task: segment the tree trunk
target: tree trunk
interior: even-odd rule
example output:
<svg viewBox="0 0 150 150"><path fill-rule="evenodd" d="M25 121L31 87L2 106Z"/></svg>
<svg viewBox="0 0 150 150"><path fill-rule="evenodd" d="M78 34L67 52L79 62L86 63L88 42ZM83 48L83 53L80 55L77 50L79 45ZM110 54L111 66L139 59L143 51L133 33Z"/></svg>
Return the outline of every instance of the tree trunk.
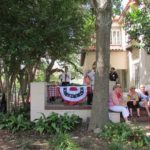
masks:
<svg viewBox="0 0 150 150"><path fill-rule="evenodd" d="M93 0L94 6L96 10L96 64L97 62L96 77L95 82L94 93L92 109L91 117L89 126L89 130L93 130L96 128L101 128L103 125L107 123L109 119L108 116L108 108L109 88L109 76L110 56L110 36L111 22L112 7L111 0Z"/></svg>
<svg viewBox="0 0 150 150"><path fill-rule="evenodd" d="M26 103L29 103L30 97L30 83L33 82L33 81L35 77L36 71L39 63L37 63L34 65L29 67L27 72L28 72L26 79L28 79L26 81L28 82L25 82L26 86L26 87L28 90L27 96Z"/></svg>
<svg viewBox="0 0 150 150"><path fill-rule="evenodd" d="M7 74L6 75L6 79L5 77L6 81L5 79L6 83L6 90L5 88L6 92L5 91L6 95L6 100L7 102L6 101L7 107L7 112L11 112L12 108L12 96L11 98L12 92L11 93L12 89L12 84L10 80L11 77Z"/></svg>
<svg viewBox="0 0 150 150"><path fill-rule="evenodd" d="M48 82L50 82L50 79L51 71L54 65L55 61L55 59L51 59L51 62L46 69L45 81Z"/></svg>

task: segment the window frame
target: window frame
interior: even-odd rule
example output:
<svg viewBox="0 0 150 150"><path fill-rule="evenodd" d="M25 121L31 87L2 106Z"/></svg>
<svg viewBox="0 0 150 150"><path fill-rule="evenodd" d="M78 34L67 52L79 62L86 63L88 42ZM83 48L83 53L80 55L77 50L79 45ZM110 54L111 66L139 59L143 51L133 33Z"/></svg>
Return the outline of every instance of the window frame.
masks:
<svg viewBox="0 0 150 150"><path fill-rule="evenodd" d="M122 45L122 40L121 29L113 29L111 30L110 39L110 45L120 45L118 46Z"/></svg>

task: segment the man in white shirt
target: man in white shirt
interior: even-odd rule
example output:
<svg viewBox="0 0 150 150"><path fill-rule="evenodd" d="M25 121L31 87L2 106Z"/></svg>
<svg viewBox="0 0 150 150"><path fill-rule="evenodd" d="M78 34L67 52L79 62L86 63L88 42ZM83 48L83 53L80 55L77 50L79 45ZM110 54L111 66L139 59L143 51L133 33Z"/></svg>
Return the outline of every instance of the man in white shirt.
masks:
<svg viewBox="0 0 150 150"><path fill-rule="evenodd" d="M59 78L61 81L61 85L66 86L70 84L71 79L71 75L68 71L68 67L66 66L65 65L65 70L64 71L59 77Z"/></svg>
<svg viewBox="0 0 150 150"><path fill-rule="evenodd" d="M90 105L92 104L93 94L94 88L95 76L96 66L96 62L94 62L92 66L92 70L88 73L88 76L90 80L90 84L92 89L92 93L89 93L87 99L87 104Z"/></svg>

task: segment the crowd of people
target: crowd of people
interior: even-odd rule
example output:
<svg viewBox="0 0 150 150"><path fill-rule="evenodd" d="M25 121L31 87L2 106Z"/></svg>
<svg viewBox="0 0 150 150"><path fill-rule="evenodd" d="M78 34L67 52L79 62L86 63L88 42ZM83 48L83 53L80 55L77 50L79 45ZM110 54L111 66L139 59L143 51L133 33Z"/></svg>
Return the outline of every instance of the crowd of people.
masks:
<svg viewBox="0 0 150 150"><path fill-rule="evenodd" d="M125 121L125 122L129 122L128 119L129 117L133 117L133 109L136 109L137 113L137 117L140 117L140 109L144 108L146 111L148 116L150 117L150 97L148 93L148 91L146 91L146 89L145 85L141 84L139 90L135 90L137 89L133 86L131 86L127 95L127 100L125 99L123 99L123 95L121 86L118 84L117 84L113 87L113 91L110 93L109 100L109 109L112 111L117 112L121 112L123 117Z"/></svg>
<svg viewBox="0 0 150 150"><path fill-rule="evenodd" d="M123 92L120 84L119 83L119 77L114 67L113 66L110 70L109 75L109 101L108 99L109 110L116 112L120 112L122 115L126 123L127 122L128 124L129 120L128 121L129 117L133 117L133 110L135 109L137 113L137 117L140 117L140 112L141 108L144 108L146 111L148 116L150 117L150 97L146 89L145 85L141 84L138 91L135 87L136 86L131 86L129 89L126 99L123 98ZM92 66L92 69L87 71L84 76L83 83L84 84L90 86L91 86L91 91L93 92L88 93L87 98L87 103L88 105L92 105L93 94L94 88L95 77L96 67L96 62L94 62ZM59 77L62 86L65 86L70 84L71 76L69 72L68 73L68 68L69 67L65 66L64 71Z"/></svg>
<svg viewBox="0 0 150 150"><path fill-rule="evenodd" d="M120 84L119 83L119 78L117 73L114 67L113 66L110 70L109 77L109 101L108 99L109 110L116 112L120 112L122 115L125 121L125 122L129 123L129 117L133 117L133 110L135 109L137 113L137 117L140 117L140 111L143 107L146 111L148 116L150 117L150 97L148 91L146 91L146 88L144 84L140 85L139 89L136 89L135 86L131 86L129 89L126 99L124 99L123 94L123 92ZM85 74L84 79L84 84L89 85L91 85L93 91L94 87L95 74L96 68L96 62L94 62L92 66L92 70L88 70ZM88 95L87 102L88 106L92 104L93 92Z"/></svg>

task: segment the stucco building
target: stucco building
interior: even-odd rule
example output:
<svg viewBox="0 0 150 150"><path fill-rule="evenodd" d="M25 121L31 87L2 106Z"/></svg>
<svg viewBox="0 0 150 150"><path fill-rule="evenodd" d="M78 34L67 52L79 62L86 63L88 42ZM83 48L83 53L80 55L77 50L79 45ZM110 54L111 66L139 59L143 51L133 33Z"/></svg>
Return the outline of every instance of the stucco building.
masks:
<svg viewBox="0 0 150 150"><path fill-rule="evenodd" d="M120 84L121 84L125 92L126 91L127 91L130 86L134 85L138 88L140 84L143 84L150 85L150 69L149 65L150 55L148 52L143 49L138 49L134 47L134 42L132 43L128 43L128 36L125 31L124 28L124 22L125 16L127 11L130 11L131 5L137 5L137 0L129 0L122 14L118 17L113 18L112 21L111 35L110 46L110 65L111 67L115 67L119 75ZM81 50L81 66L83 66L83 71L85 72L90 69L91 69L93 63L96 59L96 40L94 35L91 39L91 46L88 47Z"/></svg>
<svg viewBox="0 0 150 150"><path fill-rule="evenodd" d="M126 44L125 35L125 31L123 27L122 18L120 17L114 17L112 21L111 35L110 46L110 66L115 68L117 71L119 75L119 80L123 88L126 89L127 87L127 80L128 62L128 51L126 51ZM81 66L83 66L83 71L85 72L90 69L91 69L93 63L96 59L96 40L94 35L91 39L91 43L92 43L90 47L81 50Z"/></svg>

